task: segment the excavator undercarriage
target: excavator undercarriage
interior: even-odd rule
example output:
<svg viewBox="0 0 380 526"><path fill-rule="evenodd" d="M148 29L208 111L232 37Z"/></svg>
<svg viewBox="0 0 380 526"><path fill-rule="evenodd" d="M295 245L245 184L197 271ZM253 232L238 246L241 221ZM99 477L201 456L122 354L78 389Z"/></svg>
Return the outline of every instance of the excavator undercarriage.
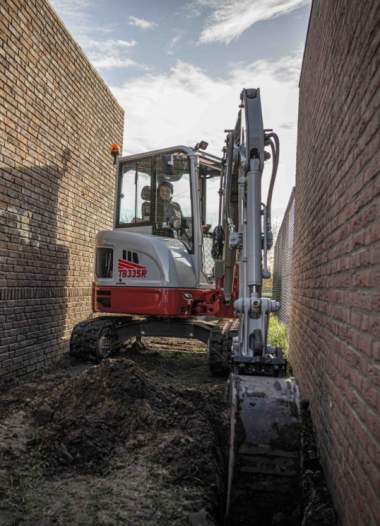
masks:
<svg viewBox="0 0 380 526"><path fill-rule="evenodd" d="M214 324L198 321L184 319L132 317L126 316L104 316L81 322L75 326L70 341L70 354L75 358L97 362L112 355L114 351L134 338L149 337L166 337L195 339L207 344L210 339L210 333L222 334L222 323Z"/></svg>

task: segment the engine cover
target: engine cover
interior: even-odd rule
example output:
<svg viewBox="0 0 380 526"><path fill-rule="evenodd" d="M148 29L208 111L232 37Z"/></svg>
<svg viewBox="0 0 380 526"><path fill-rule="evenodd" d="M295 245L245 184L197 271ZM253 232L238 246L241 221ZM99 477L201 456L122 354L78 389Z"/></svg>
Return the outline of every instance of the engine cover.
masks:
<svg viewBox="0 0 380 526"><path fill-rule="evenodd" d="M193 255L188 253L187 249L180 240L119 229L115 230L98 232L96 239L96 248L112 248L112 272L106 278L97 267L96 285L118 286L179 288L178 287L192 288L199 287L195 269L195 259Z"/></svg>
<svg viewBox="0 0 380 526"><path fill-rule="evenodd" d="M161 317L177 317L188 318L195 314L214 314L220 310L220 302L215 304L215 290L211 289L201 271L197 274L196 257L190 254L182 242L176 239L162 237L154 235L117 229L112 231L102 231L97 234L96 243L96 269L93 290L93 312L119 313Z"/></svg>

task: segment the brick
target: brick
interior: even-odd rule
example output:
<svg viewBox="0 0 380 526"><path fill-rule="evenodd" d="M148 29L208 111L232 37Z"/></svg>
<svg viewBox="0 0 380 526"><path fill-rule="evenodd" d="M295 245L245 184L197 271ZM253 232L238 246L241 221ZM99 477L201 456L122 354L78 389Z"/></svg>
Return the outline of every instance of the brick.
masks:
<svg viewBox="0 0 380 526"><path fill-rule="evenodd" d="M115 173L109 158L108 145L113 142L122 142L123 124L123 111L50 7L48 1L18 2L16 9L14 0L3 0L0 4L0 34L4 40L1 45L0 91L5 94L0 103L0 169L2 174L0 186L0 231L1 249L6 248L6 257L0 261L0 316L3 332L1 338L0 366L3 376L26 376L44 365L49 358L62 352L62 340L68 338L73 325L90 314L92 272L95 232L112 227L112 216ZM40 23L42 11L44 24Z"/></svg>
<svg viewBox="0 0 380 526"><path fill-rule="evenodd" d="M275 247L287 251L286 265L281 276L281 290L287 292L282 309L286 312L290 336L290 358L302 393L309 398L323 456L324 465L342 526L379 524L380 468L379 448L380 432L380 130L379 110L380 76L378 67L380 10L377 0L327 1L313 0L300 83L296 184L292 206L288 210ZM293 232L286 240L284 232ZM326 409L327 392L330 406Z"/></svg>

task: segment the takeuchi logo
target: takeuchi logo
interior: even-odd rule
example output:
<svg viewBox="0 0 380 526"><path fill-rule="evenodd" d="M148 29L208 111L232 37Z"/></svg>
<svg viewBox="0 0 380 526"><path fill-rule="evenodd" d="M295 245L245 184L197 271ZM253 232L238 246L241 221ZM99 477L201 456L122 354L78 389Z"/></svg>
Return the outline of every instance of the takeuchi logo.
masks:
<svg viewBox="0 0 380 526"><path fill-rule="evenodd" d="M143 265L131 262L123 259L118 259L118 268L119 274L121 278L141 278L146 277L147 273L147 268Z"/></svg>

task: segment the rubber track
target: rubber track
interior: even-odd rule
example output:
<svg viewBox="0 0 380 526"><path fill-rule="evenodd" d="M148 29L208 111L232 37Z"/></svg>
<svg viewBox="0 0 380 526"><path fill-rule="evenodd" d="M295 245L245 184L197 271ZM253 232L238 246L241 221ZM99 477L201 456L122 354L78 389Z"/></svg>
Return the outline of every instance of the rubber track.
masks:
<svg viewBox="0 0 380 526"><path fill-rule="evenodd" d="M119 319L124 319L117 317L101 317L90 320L81 322L74 327L72 333L70 341L70 355L79 360L100 362L105 356L99 352L99 341L101 336L108 330L110 336L112 333L112 329L119 323Z"/></svg>
<svg viewBox="0 0 380 526"><path fill-rule="evenodd" d="M224 322L222 322L212 330L210 336L208 346L208 352L209 368L212 375L219 377L227 377L230 371L230 362L232 339L234 332L223 332L223 328Z"/></svg>

